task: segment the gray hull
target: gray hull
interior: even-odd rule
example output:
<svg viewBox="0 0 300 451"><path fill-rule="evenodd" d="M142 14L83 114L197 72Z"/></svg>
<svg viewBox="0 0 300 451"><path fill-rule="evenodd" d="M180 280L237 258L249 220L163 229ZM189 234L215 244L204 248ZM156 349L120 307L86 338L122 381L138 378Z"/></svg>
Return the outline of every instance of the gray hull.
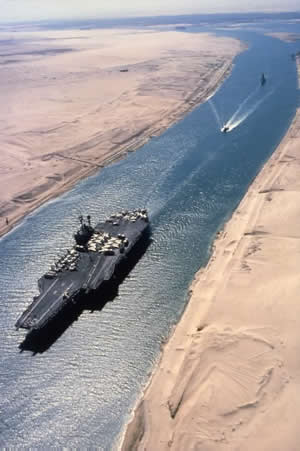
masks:
<svg viewBox="0 0 300 451"><path fill-rule="evenodd" d="M138 246L149 226L148 219L145 215L138 217L133 221L124 216L100 223L94 228L94 232L86 246L79 251L75 251L79 246L74 246L67 261L66 267L60 268L54 272L50 271L39 279L38 284L40 293L28 308L21 316L16 323L16 328L24 328L30 330L40 329L47 325L67 304L80 302L81 298L96 290L101 289L101 285L112 278L118 267L136 246ZM72 260L76 260L76 269L74 264Z"/></svg>

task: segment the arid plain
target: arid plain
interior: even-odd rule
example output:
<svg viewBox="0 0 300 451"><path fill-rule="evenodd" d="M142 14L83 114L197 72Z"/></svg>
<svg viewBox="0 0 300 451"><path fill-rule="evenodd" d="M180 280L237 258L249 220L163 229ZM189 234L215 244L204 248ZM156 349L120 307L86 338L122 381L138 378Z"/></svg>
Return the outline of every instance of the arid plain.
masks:
<svg viewBox="0 0 300 451"><path fill-rule="evenodd" d="M47 200L70 187L78 180L98 170L101 166L121 157L134 150L175 122L185 113L204 100L213 93L230 70L234 56L243 49L239 41L228 38L220 38L207 34L192 34L167 30L123 30L18 31L8 30L0 32L0 86L1 104L0 109L1 181L0 204L0 233L4 233L26 214Z"/></svg>

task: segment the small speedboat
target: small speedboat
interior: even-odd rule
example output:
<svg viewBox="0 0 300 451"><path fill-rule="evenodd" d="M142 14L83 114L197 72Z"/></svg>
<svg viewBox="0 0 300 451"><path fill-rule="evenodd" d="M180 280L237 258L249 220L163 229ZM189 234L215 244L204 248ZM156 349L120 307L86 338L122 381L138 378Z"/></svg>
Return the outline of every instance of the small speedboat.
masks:
<svg viewBox="0 0 300 451"><path fill-rule="evenodd" d="M224 125L221 130L222 133L227 133L229 130L229 126L225 125Z"/></svg>

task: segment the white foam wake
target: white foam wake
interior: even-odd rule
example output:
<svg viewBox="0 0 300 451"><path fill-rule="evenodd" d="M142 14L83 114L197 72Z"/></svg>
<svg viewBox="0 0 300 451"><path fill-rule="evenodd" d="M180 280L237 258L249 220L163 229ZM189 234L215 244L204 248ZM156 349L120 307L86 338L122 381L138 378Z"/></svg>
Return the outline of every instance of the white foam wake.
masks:
<svg viewBox="0 0 300 451"><path fill-rule="evenodd" d="M268 91L264 96L259 99L244 112L243 111L241 114L242 109L243 108L239 108L239 113L241 113L240 115L237 113L235 113L225 126L229 126L229 131L230 131L237 127L243 122L258 109L258 107L274 92L274 88L273 90Z"/></svg>
<svg viewBox="0 0 300 451"><path fill-rule="evenodd" d="M223 121L221 119L220 115L219 115L217 110L212 100L210 99L209 98L208 102L211 108L217 122L218 127L221 128L223 124L222 123Z"/></svg>
<svg viewBox="0 0 300 451"><path fill-rule="evenodd" d="M249 94L246 98L241 104L231 118L226 125L228 125L230 128L230 124L234 123L238 117L239 115L243 110L243 109L257 93L260 88L261 87L257 87L253 92Z"/></svg>

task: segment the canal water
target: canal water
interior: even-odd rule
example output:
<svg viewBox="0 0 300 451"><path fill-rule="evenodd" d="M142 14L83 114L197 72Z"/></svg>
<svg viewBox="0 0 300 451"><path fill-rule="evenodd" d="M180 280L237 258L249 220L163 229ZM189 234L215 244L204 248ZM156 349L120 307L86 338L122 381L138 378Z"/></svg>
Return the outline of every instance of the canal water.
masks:
<svg viewBox="0 0 300 451"><path fill-rule="evenodd" d="M190 113L183 120L127 158L102 170L98 174L83 181L66 194L40 208L0 241L0 341L1 345L0 362L0 447L88 447L108 450L114 447L137 399L158 357L161 344L179 318L186 304L188 288L197 270L208 261L211 244L217 231L229 217L262 165L272 153L287 130L295 113L298 98L296 68L290 55L292 47L278 40L248 31L220 32L222 34L234 35L247 43L248 49L236 58L233 72L213 98ZM26 332L13 330L15 322L37 292L37 280L47 269L52 261L70 245L79 214L90 214L94 223L121 208L148 207L151 216L152 241L148 249L119 287L113 300L100 309L103 301L99 292L99 303L75 316L48 342L31 344L21 351L20 347ZM227 122L231 130L226 134L220 133L220 126ZM266 73L267 83L260 87L261 72Z"/></svg>

